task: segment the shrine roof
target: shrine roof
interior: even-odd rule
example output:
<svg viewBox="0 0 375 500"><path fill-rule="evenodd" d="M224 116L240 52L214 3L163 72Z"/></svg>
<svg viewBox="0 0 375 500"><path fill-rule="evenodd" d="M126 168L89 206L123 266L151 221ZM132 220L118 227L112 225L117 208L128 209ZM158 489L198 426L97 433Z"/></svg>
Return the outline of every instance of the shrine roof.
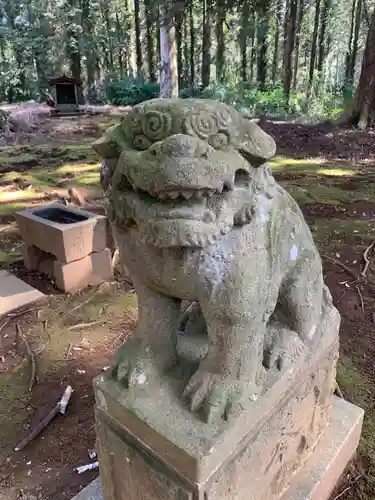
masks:
<svg viewBox="0 0 375 500"><path fill-rule="evenodd" d="M63 75L55 77L52 78L48 80L48 84L50 85L63 84L69 84L74 85L81 86L81 82L80 81L73 78L66 76L68 75L63 74Z"/></svg>

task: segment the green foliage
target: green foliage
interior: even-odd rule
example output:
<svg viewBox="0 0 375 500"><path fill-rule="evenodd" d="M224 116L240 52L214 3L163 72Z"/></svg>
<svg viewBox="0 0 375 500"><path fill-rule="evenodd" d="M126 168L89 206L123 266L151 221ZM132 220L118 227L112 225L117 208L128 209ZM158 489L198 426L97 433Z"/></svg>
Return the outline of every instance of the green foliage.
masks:
<svg viewBox="0 0 375 500"><path fill-rule="evenodd" d="M145 83L142 79L134 78L129 78L122 80L109 80L105 86L105 93L108 101L112 104L120 106L133 106L142 102L156 97L159 95L160 89L159 85L154 83Z"/></svg>
<svg viewBox="0 0 375 500"><path fill-rule="evenodd" d="M159 96L160 90L159 84L146 82L140 78L127 78L122 80L108 80L104 86L104 95L102 98L98 97L100 92L95 95L96 102L101 102L106 101L112 104L120 106L133 106L147 100L155 98ZM201 96L201 89L197 86L190 86L180 90L180 97L184 99Z"/></svg>
<svg viewBox="0 0 375 500"><path fill-rule="evenodd" d="M21 102L26 101L32 98L32 94L31 89L27 89L23 88L22 83L22 79L23 75L21 70L16 68L12 68L2 69L0 63L0 102L5 100L10 103L17 102Z"/></svg>
<svg viewBox="0 0 375 500"><path fill-rule="evenodd" d="M343 111L345 102L348 98L348 93L340 92L334 94L322 91L315 94L308 102L304 92L298 91L292 92L288 103L284 95L283 88L280 86L270 87L263 91L254 86L242 83L238 84L229 84L213 85L205 89L202 93L202 97L218 100L234 106L238 109L254 115L264 114L265 115L283 117L295 117L307 115L312 119L337 119Z"/></svg>

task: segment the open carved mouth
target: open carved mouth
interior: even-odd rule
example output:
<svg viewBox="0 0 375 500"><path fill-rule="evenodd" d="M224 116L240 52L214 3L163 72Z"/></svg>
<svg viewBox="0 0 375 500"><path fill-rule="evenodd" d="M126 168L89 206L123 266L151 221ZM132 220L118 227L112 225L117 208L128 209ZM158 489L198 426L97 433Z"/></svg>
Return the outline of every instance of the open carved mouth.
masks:
<svg viewBox="0 0 375 500"><path fill-rule="evenodd" d="M204 188L186 188L174 187L161 190L144 190L131 183L127 177L123 174L120 182L117 187L120 192L127 191L132 191L140 194L147 195L158 201L165 202L174 202L191 200L193 201L197 200L200 201L206 198L211 198L215 195L221 195L227 192L233 191L237 187L247 187L249 182L249 173L243 170L238 170L235 175L234 181L224 181L219 187L215 188L206 187Z"/></svg>

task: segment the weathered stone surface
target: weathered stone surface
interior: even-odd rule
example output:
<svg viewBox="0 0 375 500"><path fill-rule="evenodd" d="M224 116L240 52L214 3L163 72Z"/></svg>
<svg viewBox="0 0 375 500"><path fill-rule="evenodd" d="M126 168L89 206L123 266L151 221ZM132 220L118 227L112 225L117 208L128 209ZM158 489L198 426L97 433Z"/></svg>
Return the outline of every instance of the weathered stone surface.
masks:
<svg viewBox="0 0 375 500"><path fill-rule="evenodd" d="M71 500L103 500L102 487L101 489L100 479L98 478L93 481L87 486L79 493Z"/></svg>
<svg viewBox="0 0 375 500"><path fill-rule="evenodd" d="M335 484L343 472L356 450L361 432L363 417L363 410L343 400L336 398L331 414L331 421L314 451L306 463L293 478L290 486L282 496L281 500L328 500ZM75 500L104 500L102 489L98 478L73 499ZM172 477L175 472L171 471ZM249 500L247 495L244 499ZM194 500L200 497L195 496Z"/></svg>
<svg viewBox="0 0 375 500"><path fill-rule="evenodd" d="M88 286L89 284L93 285L103 281L110 280L113 274L112 272L111 253L108 248L100 252L92 253L82 259L65 264L57 260L53 261L53 275L56 281L56 286L60 289L66 292L74 292Z"/></svg>
<svg viewBox="0 0 375 500"><path fill-rule="evenodd" d="M188 410L179 397L189 375L189 370L180 366L163 378L159 386L155 386L134 397L133 391L122 391L116 382L104 376L98 377L95 382L98 421L105 422L124 438L131 435L141 448L145 446L149 452L169 469L177 471L179 475L194 484L206 484L206 491L211 493L213 499L226 498L225 486L228 480L233 491L245 489L244 482L252 484L255 499L271 498L263 488L270 486L273 495L286 487L291 476L305 461L328 423L333 391L338 346L337 339L331 336L329 334L310 359L297 363L294 368L272 384L259 401L253 403L227 422L218 421L209 425L203 419L199 419ZM98 431L99 457L105 470L108 464L105 458L112 449L112 444ZM234 460L234 469L227 464ZM103 484L106 490L106 480L102 476ZM226 474L221 478L220 471Z"/></svg>
<svg viewBox="0 0 375 500"><path fill-rule="evenodd" d="M43 298L44 294L29 285L11 274L4 270L0 270L0 316L18 308L27 305Z"/></svg>
<svg viewBox="0 0 375 500"><path fill-rule="evenodd" d="M236 406L258 398L264 391L265 369L287 370L299 358L304 357L324 333L320 326L324 316L334 310L330 293L323 283L321 261L309 230L297 204L275 181L266 162L275 152L275 142L255 124L245 119L233 108L213 101L164 99L150 101L134 107L121 124L109 130L106 136L93 145L104 159L101 177L108 203L108 217L112 221L122 257L135 285L138 296L140 316L135 337L117 352L115 378L132 389L141 388L162 375L177 360L176 339L182 299L198 302L199 308L192 330L206 337L207 353L185 388L184 397L189 400L192 412L204 407L207 420L223 417Z"/></svg>
<svg viewBox="0 0 375 500"><path fill-rule="evenodd" d="M299 206L274 179L266 161L276 152L272 138L232 108L214 101L165 99L146 102L135 107L93 147L103 157L101 180L107 202L107 215L111 221L122 258L129 271L138 295L139 315L135 336L117 351L112 369L95 381L99 452L105 500L171 498L277 500L289 485L292 478L309 457L329 422L329 410L332 404L338 346L339 315L323 279L321 260ZM133 444L145 454L143 459L135 452L126 466Z"/></svg>
<svg viewBox="0 0 375 500"><path fill-rule="evenodd" d="M99 252L105 249L107 245L107 221L106 217L70 207L68 208L63 205L57 204L53 204L46 206L41 206L27 209L17 213L16 214L17 223L23 240L29 247L35 246L37 248L53 255L63 263L67 263L81 259L93 252ZM55 208L85 219L77 222L64 224L45 219L38 215L38 213Z"/></svg>

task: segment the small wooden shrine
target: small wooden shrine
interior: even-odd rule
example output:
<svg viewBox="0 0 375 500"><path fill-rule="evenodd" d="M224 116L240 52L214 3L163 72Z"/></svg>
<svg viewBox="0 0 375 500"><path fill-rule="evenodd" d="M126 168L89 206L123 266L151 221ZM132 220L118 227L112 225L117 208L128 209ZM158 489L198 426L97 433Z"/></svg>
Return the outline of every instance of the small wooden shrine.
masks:
<svg viewBox="0 0 375 500"><path fill-rule="evenodd" d="M52 78L48 81L49 85L54 87L53 96L55 104L54 107L54 113L61 114L80 113L78 94L78 87L81 87L81 82L73 78L64 75Z"/></svg>

